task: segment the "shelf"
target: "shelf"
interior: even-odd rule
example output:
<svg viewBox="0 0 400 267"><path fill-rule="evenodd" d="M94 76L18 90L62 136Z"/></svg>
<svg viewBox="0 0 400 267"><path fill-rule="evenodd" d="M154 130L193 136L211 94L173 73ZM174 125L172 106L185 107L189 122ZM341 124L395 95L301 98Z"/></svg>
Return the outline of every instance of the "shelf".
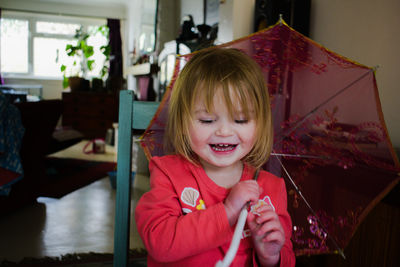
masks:
<svg viewBox="0 0 400 267"><path fill-rule="evenodd" d="M158 71L158 66L154 64L148 63L142 63L144 64L132 65L134 66L129 66L127 70L127 74L130 75L138 76L143 75L148 75L154 73Z"/></svg>

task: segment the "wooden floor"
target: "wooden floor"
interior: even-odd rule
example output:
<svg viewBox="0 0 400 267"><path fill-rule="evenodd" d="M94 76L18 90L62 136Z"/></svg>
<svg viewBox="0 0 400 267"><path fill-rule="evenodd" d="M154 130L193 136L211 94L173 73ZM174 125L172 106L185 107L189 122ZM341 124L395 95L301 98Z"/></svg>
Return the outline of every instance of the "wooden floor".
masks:
<svg viewBox="0 0 400 267"><path fill-rule="evenodd" d="M103 253L113 253L113 247L115 202L115 192L112 188L108 176L71 193L60 199L44 198L38 198L37 202L5 217L0 220L0 262L5 259L12 261L19 261L26 257L33 257L38 258L46 256L59 256L71 253L96 252ZM114 148L107 146L106 154L98 155L91 154L87 155L82 152L82 148L88 142L81 142L73 147L53 155L59 157L69 157L105 161L112 161L116 160ZM134 181L133 188L132 206L134 207L137 200L149 186L149 180L147 174L137 174ZM132 218L131 229L131 248L140 248L144 247L135 230L134 220Z"/></svg>

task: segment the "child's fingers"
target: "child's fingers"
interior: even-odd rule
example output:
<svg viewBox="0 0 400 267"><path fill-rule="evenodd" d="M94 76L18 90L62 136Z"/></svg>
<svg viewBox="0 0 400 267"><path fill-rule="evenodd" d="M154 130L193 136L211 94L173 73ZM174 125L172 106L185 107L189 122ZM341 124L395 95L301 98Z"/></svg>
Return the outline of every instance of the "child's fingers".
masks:
<svg viewBox="0 0 400 267"><path fill-rule="evenodd" d="M276 230L277 231L272 231L265 234L262 239L262 242L267 243L274 243L280 246L281 248L285 242L285 235L284 231L280 231Z"/></svg>
<svg viewBox="0 0 400 267"><path fill-rule="evenodd" d="M267 221L272 220L279 220L278 216L272 208L273 207L268 206L264 206L264 207L257 209L257 213L259 214L255 219L258 224L261 224Z"/></svg>
<svg viewBox="0 0 400 267"><path fill-rule="evenodd" d="M264 213L260 216L249 212L247 220L248 226L249 226L250 230L257 232L263 229L263 227L267 227L264 225L269 225L273 226L276 225L280 226L280 224L279 220L273 213L273 212ZM264 233L268 230L263 230Z"/></svg>
<svg viewBox="0 0 400 267"><path fill-rule="evenodd" d="M225 208L230 225L233 225L237 218L237 217L244 206L249 202L257 201L259 197L260 192L259 191L259 185L254 181L249 180L249 181L240 182L233 187L224 202Z"/></svg>
<svg viewBox="0 0 400 267"><path fill-rule="evenodd" d="M270 207L266 206L259 209L263 211L257 216L253 214L254 218L253 220L255 224L252 225L252 229L256 235L260 236L265 235L265 234L270 232L279 231L283 233L283 229L279 220L279 218L277 214Z"/></svg>
<svg viewBox="0 0 400 267"><path fill-rule="evenodd" d="M285 239L284 233L283 233L279 231L274 231L266 234L265 235L262 240L264 242L277 242L279 244L283 244Z"/></svg>
<svg viewBox="0 0 400 267"><path fill-rule="evenodd" d="M263 206L258 208L256 214L252 213L254 212L249 212L248 215L247 221L249 226L252 231L256 229L256 227L259 227L264 223L270 220L276 219L279 220L278 216L277 215L270 206Z"/></svg>
<svg viewBox="0 0 400 267"><path fill-rule="evenodd" d="M248 181L244 181L240 183L242 185L246 187L248 191L249 190L253 192L253 193L257 194L257 198L261 192L260 193L260 188L257 182L253 180L246 180Z"/></svg>
<svg viewBox="0 0 400 267"><path fill-rule="evenodd" d="M273 220L271 220L264 223L258 227L256 234L260 236L262 236L266 234L270 234L274 232L283 232L283 230L279 221Z"/></svg>
<svg viewBox="0 0 400 267"><path fill-rule="evenodd" d="M273 207L271 205L265 204L263 205L262 205L258 207L257 208L257 213L260 213L258 214L268 211L273 211L275 212Z"/></svg>
<svg viewBox="0 0 400 267"><path fill-rule="evenodd" d="M248 227L249 225L249 227L251 231L257 224L255 221L256 217L256 215L251 212L248 212L247 221Z"/></svg>
<svg viewBox="0 0 400 267"><path fill-rule="evenodd" d="M234 194L238 194L242 195L246 193L252 196L252 197L254 201L258 199L260 192L259 186L255 181L249 180L247 181L240 182L235 186L233 187L232 191Z"/></svg>
<svg viewBox="0 0 400 267"><path fill-rule="evenodd" d="M261 225L260 224L256 222L257 215L256 215L251 212L249 212L248 215L247 220L247 224L249 228L252 233L255 233Z"/></svg>

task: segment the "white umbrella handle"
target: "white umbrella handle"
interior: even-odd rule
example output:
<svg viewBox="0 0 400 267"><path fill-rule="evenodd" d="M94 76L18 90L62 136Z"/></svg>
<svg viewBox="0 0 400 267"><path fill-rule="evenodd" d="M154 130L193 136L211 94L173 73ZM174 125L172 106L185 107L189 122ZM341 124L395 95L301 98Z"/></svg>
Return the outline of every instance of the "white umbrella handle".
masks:
<svg viewBox="0 0 400 267"><path fill-rule="evenodd" d="M216 263L215 267L228 267L232 262L237 252L242 236L242 234L246 220L248 212L247 209L248 205L245 205L241 211L237 222L232 240L229 248L222 262L221 260Z"/></svg>

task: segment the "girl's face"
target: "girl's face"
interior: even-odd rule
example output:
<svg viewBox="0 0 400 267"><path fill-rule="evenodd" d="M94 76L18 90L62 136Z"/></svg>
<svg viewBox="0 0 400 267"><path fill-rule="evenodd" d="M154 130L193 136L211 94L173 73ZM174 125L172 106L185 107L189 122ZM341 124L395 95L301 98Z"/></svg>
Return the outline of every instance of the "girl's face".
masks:
<svg viewBox="0 0 400 267"><path fill-rule="evenodd" d="M229 112L225 104L224 99L222 94L222 90L218 90L214 96L213 101L214 106L212 113L207 113L204 101L197 101L192 110L192 114L193 122L189 128L189 132L191 139L191 149L198 155L202 165L207 173L207 168L222 168L237 167L242 165L241 159L247 155L253 147L256 137L256 123L253 117L247 117L241 112L240 105L234 103L234 108L237 109L233 118L230 117Z"/></svg>

